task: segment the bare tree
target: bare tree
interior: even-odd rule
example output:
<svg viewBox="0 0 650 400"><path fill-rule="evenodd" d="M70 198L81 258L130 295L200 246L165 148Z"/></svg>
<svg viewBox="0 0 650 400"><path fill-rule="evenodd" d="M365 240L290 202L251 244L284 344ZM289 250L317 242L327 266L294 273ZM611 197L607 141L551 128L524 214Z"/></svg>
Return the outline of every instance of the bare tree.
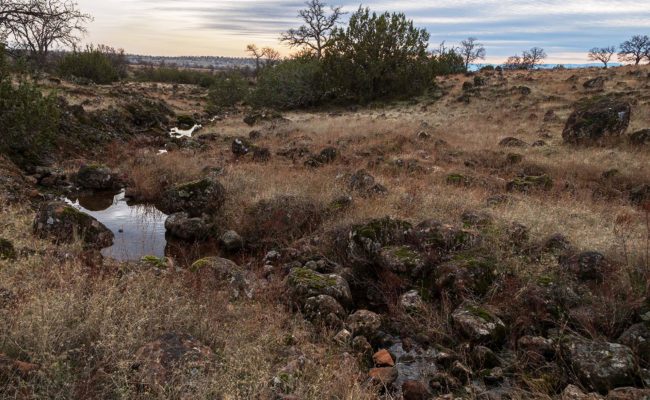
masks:
<svg viewBox="0 0 650 400"><path fill-rule="evenodd" d="M89 15L81 12L75 2L67 0L29 0L21 2L14 0L14 4L19 6L18 12L6 13L4 23L14 46L30 51L40 65L44 62L49 51L56 44L73 47L77 44L82 34L86 32L85 24L92 19Z"/></svg>
<svg viewBox="0 0 650 400"><path fill-rule="evenodd" d="M615 46L608 46L610 47L598 48L596 47L591 49L588 54L589 60L594 61L599 61L604 64L604 68L608 68L609 63L616 51Z"/></svg>
<svg viewBox="0 0 650 400"><path fill-rule="evenodd" d="M304 4L308 7L299 11L298 16L303 20L305 24L296 29L291 29L281 34L280 41L286 43L291 47L306 47L312 50L318 59L322 58L324 49L328 47L328 42L330 38L332 31L336 26L342 15L344 15L340 6L334 7L330 7L328 12L326 3L319 0L309 0Z"/></svg>
<svg viewBox="0 0 650 400"><path fill-rule="evenodd" d="M477 42L478 38L470 37L468 39L461 41L461 45L459 49L460 54L463 58L466 71L470 64L479 59L485 59L486 51L483 45Z"/></svg>
<svg viewBox="0 0 650 400"><path fill-rule="evenodd" d="M255 60L256 64L256 75L260 71L263 66L270 66L276 63L280 60L280 53L276 50L270 47L265 47L261 49L254 44L249 44L246 48L246 52L250 53ZM261 62L264 61L264 63Z"/></svg>
<svg viewBox="0 0 650 400"><path fill-rule="evenodd" d="M633 62L637 65L645 58L650 58L650 38L646 35L634 35L631 39L624 42L620 45L620 50L618 54L619 60L625 62Z"/></svg>
<svg viewBox="0 0 650 400"><path fill-rule="evenodd" d="M539 47L534 47L529 50L523 52L523 65L529 69L533 69L543 61L543 60L547 58L547 55L543 49Z"/></svg>

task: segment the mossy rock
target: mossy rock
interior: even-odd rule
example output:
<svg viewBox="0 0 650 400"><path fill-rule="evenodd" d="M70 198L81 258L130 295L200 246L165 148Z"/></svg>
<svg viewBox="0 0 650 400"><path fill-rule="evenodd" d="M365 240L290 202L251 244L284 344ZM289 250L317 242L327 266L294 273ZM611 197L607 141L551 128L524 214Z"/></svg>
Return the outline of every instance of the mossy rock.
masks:
<svg viewBox="0 0 650 400"><path fill-rule="evenodd" d="M347 306L351 304L352 298L348 283L341 276L334 274L321 274L310 269L299 267L291 270L287 279L288 288L294 300L299 303L304 303L308 298L320 295L328 295L339 301L342 305Z"/></svg>
<svg viewBox="0 0 650 400"><path fill-rule="evenodd" d="M595 144L607 138L620 136L626 131L629 125L631 114L631 107L630 103L610 97L595 97L593 98L583 99L576 103L575 110L568 119L562 134L564 141L571 144Z"/></svg>
<svg viewBox="0 0 650 400"><path fill-rule="evenodd" d="M403 274L414 277L420 275L424 268L426 261L424 255L411 246L404 245L400 246L387 246L381 249L379 253L380 265L390 271L399 274Z"/></svg>
<svg viewBox="0 0 650 400"><path fill-rule="evenodd" d="M114 237L113 233L96 219L63 202L56 201L43 204L37 213L34 223L34 233L38 236L44 238L49 237L60 243L71 243L77 238L81 239L87 248L104 248L112 245Z"/></svg>
<svg viewBox="0 0 650 400"><path fill-rule="evenodd" d="M168 259L165 257L159 257L151 255L146 255L141 258L140 262L144 265L160 269L166 269L168 266Z"/></svg>
<svg viewBox="0 0 650 400"><path fill-rule="evenodd" d="M6 239L2 238L0 238L0 259L10 259L12 260L16 258L16 252L14 246L12 242Z"/></svg>
<svg viewBox="0 0 650 400"><path fill-rule="evenodd" d="M465 303L456 309L452 314L452 321L456 330L467 339L477 343L483 343L497 345L501 344L505 340L506 330L506 324L493 313L485 307L472 303Z"/></svg>
<svg viewBox="0 0 650 400"><path fill-rule="evenodd" d="M453 173L446 176L446 183L450 185L463 186L470 186L473 180L469 177L459 173Z"/></svg>
<svg viewBox="0 0 650 400"><path fill-rule="evenodd" d="M225 201L225 190L221 183L214 179L207 178L197 180L178 184L168 189L164 192L161 200L158 204L159 209L167 214L172 214L180 212L185 212L191 217L197 217L203 214L211 214L220 210Z"/></svg>
<svg viewBox="0 0 650 400"><path fill-rule="evenodd" d="M439 294L445 293L449 296L460 300L468 297L485 296L492 286L499 274L499 266L496 260L490 257L478 256L471 254L461 253L454 256L452 260L439 266L436 270L436 289Z"/></svg>
<svg viewBox="0 0 650 400"><path fill-rule="evenodd" d="M363 224L355 225L350 229L348 249L351 257L357 259L371 259L377 256L382 247L390 245L399 245L403 243L413 228L411 224L405 221L387 217L377 219L373 219Z"/></svg>
<svg viewBox="0 0 650 400"><path fill-rule="evenodd" d="M526 176L515 179L511 181L506 185L506 190L511 191L528 192L532 190L544 190L549 191L553 186L553 181L551 177L545 174L538 176Z"/></svg>

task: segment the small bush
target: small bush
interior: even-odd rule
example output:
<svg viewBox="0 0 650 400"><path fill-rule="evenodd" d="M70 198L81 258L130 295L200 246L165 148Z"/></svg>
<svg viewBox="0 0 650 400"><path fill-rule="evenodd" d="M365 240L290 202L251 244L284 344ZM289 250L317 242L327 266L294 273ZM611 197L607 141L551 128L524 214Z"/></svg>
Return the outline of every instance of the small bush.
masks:
<svg viewBox="0 0 650 400"><path fill-rule="evenodd" d="M318 104L323 96L323 92L320 82L322 72L321 66L317 60L303 59L294 59L283 62L276 66L262 70L257 86L251 95L251 104L262 107L272 107L280 109L302 108Z"/></svg>
<svg viewBox="0 0 650 400"><path fill-rule="evenodd" d="M181 69L174 67L167 67L161 66L159 67L149 66L135 70L134 74L137 81L146 82L168 83L181 84L192 84L207 88L213 85L218 79L217 75L211 72L207 72L185 69Z"/></svg>
<svg viewBox="0 0 650 400"><path fill-rule="evenodd" d="M215 75L215 82L211 85L208 96L208 100L210 108L231 107L245 99L248 94L248 83L246 79L238 73L232 72L233 73Z"/></svg>
<svg viewBox="0 0 650 400"><path fill-rule="evenodd" d="M10 76L5 73L2 66L0 66L0 153L6 154L12 161L21 166L39 164L50 149L56 132L59 116L55 95L44 96L39 89L29 82L22 81L14 85ZM4 58L0 47L0 59Z"/></svg>
<svg viewBox="0 0 650 400"><path fill-rule="evenodd" d="M86 79L98 84L108 84L119 80L127 76L126 60L123 50L119 50L103 45L95 47L91 45L81 52L75 51L64 56L59 63L58 68L59 73L63 76L81 78Z"/></svg>

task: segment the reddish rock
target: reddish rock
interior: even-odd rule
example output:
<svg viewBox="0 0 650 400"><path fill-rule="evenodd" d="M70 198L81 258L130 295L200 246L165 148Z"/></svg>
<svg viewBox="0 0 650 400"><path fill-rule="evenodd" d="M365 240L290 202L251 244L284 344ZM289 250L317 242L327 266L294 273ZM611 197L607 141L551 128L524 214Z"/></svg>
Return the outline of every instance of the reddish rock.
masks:
<svg viewBox="0 0 650 400"><path fill-rule="evenodd" d="M379 368L374 368L369 371L369 376L371 381L387 386L391 384L396 380L398 376L398 372L396 368L392 367L383 367Z"/></svg>
<svg viewBox="0 0 650 400"><path fill-rule="evenodd" d="M384 349L381 349L373 355L373 360L376 366L381 367L392 367L395 365L392 357L388 351Z"/></svg>
<svg viewBox="0 0 650 400"><path fill-rule="evenodd" d="M424 400L428 399L430 395L426 386L422 382L414 380L406 380L402 385L402 392L404 400Z"/></svg>

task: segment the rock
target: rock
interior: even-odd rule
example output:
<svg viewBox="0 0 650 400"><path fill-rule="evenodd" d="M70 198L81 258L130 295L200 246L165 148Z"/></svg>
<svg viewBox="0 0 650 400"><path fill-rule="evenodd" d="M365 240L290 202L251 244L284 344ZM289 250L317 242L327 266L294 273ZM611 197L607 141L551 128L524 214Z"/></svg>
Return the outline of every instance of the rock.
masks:
<svg viewBox="0 0 650 400"><path fill-rule="evenodd" d="M44 203L37 212L33 226L34 233L41 238L49 237L53 239L57 242L66 243L71 243L77 238L81 239L84 243L84 247L100 249L113 245L114 234L102 224L94 218L63 202L55 201L52 202Z"/></svg>
<svg viewBox="0 0 650 400"><path fill-rule="evenodd" d="M420 275L425 266L425 259L423 255L410 246L403 245L405 246L391 246L383 247L379 252L379 263L381 267L395 273L414 277Z"/></svg>
<svg viewBox="0 0 650 400"><path fill-rule="evenodd" d="M253 147L246 139L242 138L237 138L235 139L234 139L231 146L231 150L234 155L240 157L238 156L243 156L249 153L253 148Z"/></svg>
<svg viewBox="0 0 650 400"><path fill-rule="evenodd" d="M584 82L583 86L585 89L596 90L602 90L604 89L604 85L606 81L606 78L602 77L595 77L597 78L590 79L585 82Z"/></svg>
<svg viewBox="0 0 650 400"><path fill-rule="evenodd" d="M262 133L260 131L256 130L253 130L249 132L249 139L253 140L258 139L262 136Z"/></svg>
<svg viewBox="0 0 650 400"><path fill-rule="evenodd" d="M393 367L383 367L379 368L372 368L369 372L369 377L371 382L382 385L387 387L391 385L397 379L398 375L397 370Z"/></svg>
<svg viewBox="0 0 650 400"><path fill-rule="evenodd" d="M402 385L402 394L404 400L426 400L430 398L430 393L426 385L420 381L414 380L405 380Z"/></svg>
<svg viewBox="0 0 650 400"><path fill-rule="evenodd" d="M463 299L468 297L485 295L498 274L496 262L493 259L481 257L459 257L456 259L440 265L436 270L435 275L435 288L438 294L446 293L457 299Z"/></svg>
<svg viewBox="0 0 650 400"><path fill-rule="evenodd" d="M381 349L374 354L372 358L375 366L380 367L391 367L395 366L394 360L390 354L386 349Z"/></svg>
<svg viewBox="0 0 650 400"><path fill-rule="evenodd" d="M636 374L636 367L633 352L629 347L623 345L598 341L593 341L573 336L562 340L562 350L566 355L573 370L584 386L590 390L605 393L614 388L625 386L634 385Z"/></svg>
<svg viewBox="0 0 650 400"><path fill-rule="evenodd" d="M450 373L455 377L461 381L461 382L466 383L471 379L472 375L472 370L468 367L459 361L457 360L452 363L450 369Z"/></svg>
<svg viewBox="0 0 650 400"><path fill-rule="evenodd" d="M629 142L634 145L650 145L650 129L644 129L630 134L629 138Z"/></svg>
<svg viewBox="0 0 650 400"><path fill-rule="evenodd" d="M513 137L506 137L499 142L499 145L505 147L527 147L528 145L527 143L517 138Z"/></svg>
<svg viewBox="0 0 650 400"><path fill-rule="evenodd" d="M618 338L618 342L631 348L642 361L648 365L650 365L650 321L646 321L631 326Z"/></svg>
<svg viewBox="0 0 650 400"><path fill-rule="evenodd" d="M571 244L568 238L562 234L556 233L547 238L544 242L542 246L542 250L556 255L559 255L564 253L571 249Z"/></svg>
<svg viewBox="0 0 650 400"><path fill-rule="evenodd" d="M568 385L563 391L560 396L560 400L603 400L602 396L595 393L585 394L581 389L576 386L572 385Z"/></svg>
<svg viewBox="0 0 650 400"><path fill-rule="evenodd" d="M584 100L576 104L575 110L568 119L562 134L565 143L576 144L593 144L603 139L610 137L616 137L622 135L627 129L630 121L631 111L631 105L626 102L611 98L604 97L587 100Z"/></svg>
<svg viewBox="0 0 650 400"><path fill-rule="evenodd" d="M502 320L486 309L470 303L465 303L456 309L451 316L454 326L458 332L468 339L477 342L482 343L499 344L505 339L506 327Z"/></svg>
<svg viewBox="0 0 650 400"><path fill-rule="evenodd" d="M496 367L487 370L481 371L481 373L484 382L488 385L496 386L504 381L504 372L502 368Z"/></svg>
<svg viewBox="0 0 650 400"><path fill-rule="evenodd" d="M352 347L354 351L362 355L368 355L372 354L372 346L369 342L365 336L356 336L352 341Z"/></svg>
<svg viewBox="0 0 650 400"><path fill-rule="evenodd" d="M642 206L650 201L650 184L642 184L630 190L629 195L629 199L631 203L637 205Z"/></svg>
<svg viewBox="0 0 650 400"><path fill-rule="evenodd" d="M364 262L371 260L375 260L382 248L388 245L394 245L403 242L408 235L412 228L411 224L405 221L384 217L386 218L374 219L361 224L353 225L345 239L347 242L347 251L350 258L357 261Z"/></svg>
<svg viewBox="0 0 650 400"><path fill-rule="evenodd" d="M615 389L609 392L606 398L608 400L650 400L650 389L643 389L631 387L621 388Z"/></svg>
<svg viewBox="0 0 650 400"><path fill-rule="evenodd" d="M553 357L555 354L555 349L553 340L549 339L539 336L527 336L529 335L520 337L517 341L517 346L519 350L528 353L532 353L537 354L547 359Z"/></svg>
<svg viewBox="0 0 650 400"><path fill-rule="evenodd" d="M371 338L375 336L381 326L381 316L375 313L367 310L358 310L347 317L346 324L355 337L360 335Z"/></svg>
<svg viewBox="0 0 650 400"><path fill-rule="evenodd" d="M196 261L191 265L190 270L198 276L202 284L215 289L222 289L226 288L230 291L232 299L249 298L253 298L253 288L250 281L246 276L242 268L230 260L218 257L206 257Z"/></svg>
<svg viewBox="0 0 650 400"><path fill-rule="evenodd" d="M417 290L411 290L400 296L400 305L408 312L416 312L423 309L424 305L424 302L421 297Z"/></svg>
<svg viewBox="0 0 650 400"><path fill-rule="evenodd" d="M205 178L195 181L178 184L166 190L163 194L162 199L158 207L162 211L167 214L171 214L181 212L185 212L191 217L198 217L204 214L210 214L219 211L224 203L225 199L225 189L216 179Z"/></svg>
<svg viewBox="0 0 650 400"><path fill-rule="evenodd" d="M231 252L235 252L241 250L244 246L244 241L242 237L238 233L233 230L229 230L222 234L220 238L220 243L226 251Z"/></svg>
<svg viewBox="0 0 650 400"><path fill-rule="evenodd" d="M462 383L458 379L451 375L447 373L443 372L436 372L433 376L430 382L430 385L433 390L438 393L450 393L456 390L462 386Z"/></svg>
<svg viewBox="0 0 650 400"><path fill-rule="evenodd" d="M346 316L344 308L333 297L326 295L319 295L306 299L304 307L304 313L306 318L313 322L323 324L330 327L341 327Z"/></svg>
<svg viewBox="0 0 650 400"><path fill-rule="evenodd" d="M351 332L346 329L341 329L333 338L334 341L339 344L343 345L347 344L352 340L352 336Z"/></svg>
<svg viewBox="0 0 650 400"><path fill-rule="evenodd" d="M164 224L167 232L173 237L184 240L190 241L206 239L210 233L210 227L202 218L196 217L193 218L188 216L188 214L184 212L180 212L168 216Z"/></svg>
<svg viewBox="0 0 650 400"><path fill-rule="evenodd" d="M305 302L308 298L323 295L331 296L340 303L345 306L350 306L352 303L352 296L347 281L339 275L335 274L321 274L306 268L293 268L290 272L287 278L287 283L291 296L297 303L301 304Z"/></svg>
<svg viewBox="0 0 650 400"><path fill-rule="evenodd" d="M417 139L425 141L431 139L432 135L429 133L425 131L419 131L416 135Z"/></svg>
<svg viewBox="0 0 650 400"><path fill-rule="evenodd" d="M609 263L602 254L594 251L588 251L573 256L566 259L562 260L561 264L564 269L582 281L587 281L591 280L598 281L602 281L605 273L610 267Z"/></svg>
<svg viewBox="0 0 650 400"><path fill-rule="evenodd" d="M471 356L472 362L475 368L479 369L486 368L494 368L499 366L500 362L496 354L492 350L485 346L477 345L472 349Z"/></svg>
<svg viewBox="0 0 650 400"><path fill-rule="evenodd" d="M543 140L540 139L532 143L531 147L543 147L547 145L547 143Z"/></svg>
<svg viewBox="0 0 650 400"><path fill-rule="evenodd" d="M544 174L545 175L533 176L527 176L519 177L507 183L506 190L510 192L512 191L527 192L534 190L544 190L549 191L553 186L553 180L549 176Z"/></svg>
<svg viewBox="0 0 650 400"><path fill-rule="evenodd" d="M492 223L492 217L487 213L483 212L465 211L461 216L461 220L465 226L470 227L486 227Z"/></svg>
<svg viewBox="0 0 650 400"><path fill-rule="evenodd" d="M476 230L459 228L451 225L443 224L435 220L425 220L407 232L410 239L415 242L420 250L429 253L434 250L440 253L447 253L473 249L483 242L480 235Z"/></svg>
<svg viewBox="0 0 650 400"><path fill-rule="evenodd" d="M12 260L16 258L16 252L14 246L12 242L6 239L0 237L0 260L3 259L12 259Z"/></svg>
<svg viewBox="0 0 650 400"><path fill-rule="evenodd" d="M109 190L119 188L121 183L117 174L110 170L107 166L93 164L91 165L82 166L78 171L76 175L76 182L79 187L87 189L100 190Z"/></svg>
<svg viewBox="0 0 650 400"><path fill-rule="evenodd" d="M254 111L247 114L246 115L243 120L247 125L252 126L261 121L268 121L279 120L283 118L281 114L274 111L266 110L264 111Z"/></svg>
<svg viewBox="0 0 650 400"><path fill-rule="evenodd" d="M365 170L359 170L352 175L349 181L349 186L350 190L358 192L362 197L369 197L375 195L383 195L389 192L383 185L376 182L375 178L371 175Z"/></svg>
<svg viewBox="0 0 650 400"><path fill-rule="evenodd" d="M339 154L338 150L336 148L332 147L328 147L320 151L318 158L318 159L321 163L326 164L330 163L334 161L335 161Z"/></svg>
<svg viewBox="0 0 650 400"><path fill-rule="evenodd" d="M171 332L162 335L157 339L142 346L135 354L136 361L131 368L139 375L139 380L143 385L155 388L168 384L171 378L180 372L184 372L184 386L189 385L192 379L211 371L216 367L214 354L212 350L190 335Z"/></svg>

